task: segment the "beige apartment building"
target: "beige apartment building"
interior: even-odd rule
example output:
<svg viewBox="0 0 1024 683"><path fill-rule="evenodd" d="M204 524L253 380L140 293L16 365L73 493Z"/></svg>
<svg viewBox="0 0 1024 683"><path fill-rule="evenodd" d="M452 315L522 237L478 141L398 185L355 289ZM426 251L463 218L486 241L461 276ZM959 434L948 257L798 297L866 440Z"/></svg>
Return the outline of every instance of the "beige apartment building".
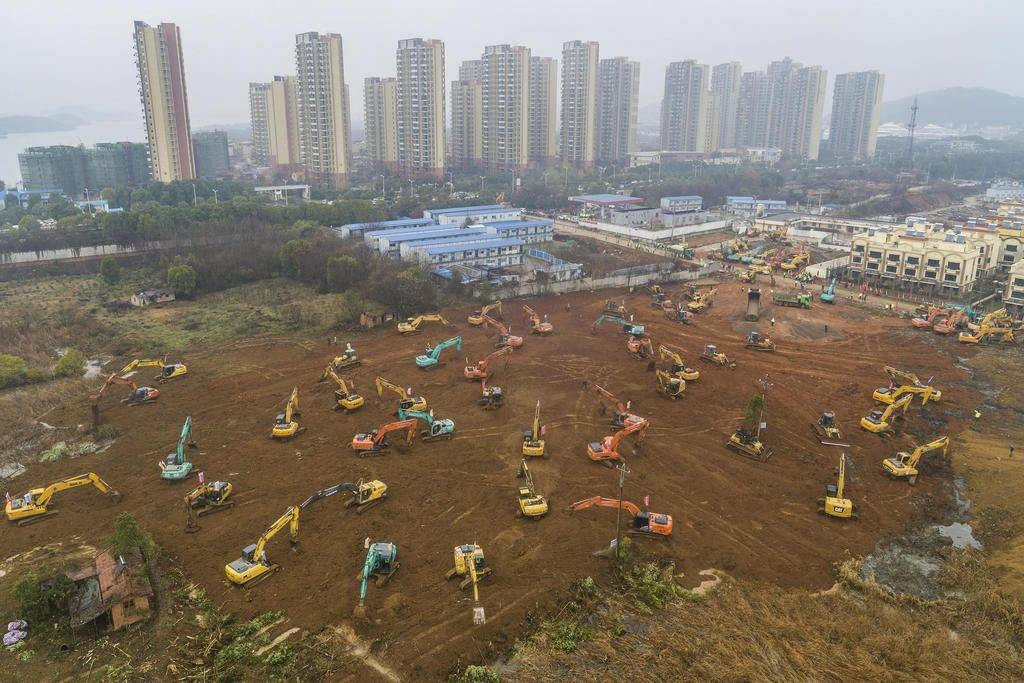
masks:
<svg viewBox="0 0 1024 683"><path fill-rule="evenodd" d="M708 135L710 145L707 151L713 151L723 148L733 148L738 146L736 131L742 75L742 68L740 62L729 62L714 66L711 72L710 93L713 115L710 126L714 131Z"/></svg>
<svg viewBox="0 0 1024 683"><path fill-rule="evenodd" d="M301 156L307 182L334 187L342 187L347 184L351 163L351 133L348 88L345 81L342 38L339 34L309 32L296 35L296 91L298 122Z"/></svg>
<svg viewBox="0 0 1024 683"><path fill-rule="evenodd" d="M176 23L162 23L155 27L137 20L134 24L134 48L148 143L153 181L165 183L196 178L196 173L190 126L187 92L180 32Z"/></svg>
<svg viewBox="0 0 1024 683"><path fill-rule="evenodd" d="M445 63L444 44L441 40L414 38L399 41L396 53L396 77L398 156L398 171L407 176L440 179L444 176L446 145L445 83Z"/></svg>
<svg viewBox="0 0 1024 683"><path fill-rule="evenodd" d="M640 63L624 57L600 60L599 75L598 136L596 159L602 163L625 163L636 150L637 118L638 112Z"/></svg>
<svg viewBox="0 0 1024 683"><path fill-rule="evenodd" d="M1009 270L1003 296L1003 302L1005 306L1013 308L1016 313L1021 313L1024 309L1024 261L1017 261Z"/></svg>
<svg viewBox="0 0 1024 683"><path fill-rule="evenodd" d="M367 155L376 171L396 172L398 168L397 88L397 80L393 78L367 77L364 82L364 114Z"/></svg>
<svg viewBox="0 0 1024 683"><path fill-rule="evenodd" d="M253 145L253 162L260 166L269 166L277 170L296 170L301 167L300 144L298 126L298 109L296 91L296 80L294 76L275 76L271 83L250 83L250 109Z"/></svg>
<svg viewBox="0 0 1024 683"><path fill-rule="evenodd" d="M830 124L829 146L833 154L840 158L859 160L870 158L875 155L877 136L884 84L884 75L877 71L869 71L838 74L835 80L833 102Z"/></svg>
<svg viewBox="0 0 1024 683"><path fill-rule="evenodd" d="M666 69L661 114L661 149L667 151L706 152L709 100L710 66L691 60L669 63Z"/></svg>
<svg viewBox="0 0 1024 683"><path fill-rule="evenodd" d="M977 279L994 268L1000 248L1000 236L993 231L963 231L947 230L941 224L917 223L912 225L869 229L867 233L854 235L851 244L850 272L867 280L916 291L924 290L951 296L972 290Z"/></svg>
<svg viewBox="0 0 1024 683"><path fill-rule="evenodd" d="M463 170L479 169L482 165L483 146L482 129L483 86L479 80L458 80L451 83L451 123L452 145L451 160L454 167Z"/></svg>
<svg viewBox="0 0 1024 683"><path fill-rule="evenodd" d="M531 164L540 167L552 166L558 159L558 60L547 57L532 56L530 62L530 89L528 122L529 156Z"/></svg>
<svg viewBox="0 0 1024 683"><path fill-rule="evenodd" d="M563 43L561 82L561 159L564 164L586 168L594 167L597 144L597 114L598 98L599 44L594 41L576 41Z"/></svg>
<svg viewBox="0 0 1024 683"><path fill-rule="evenodd" d="M484 167L489 170L518 170L526 168L529 162L529 110L531 63L531 50L524 46L495 45L485 47L482 58L483 66L482 89L482 154Z"/></svg>

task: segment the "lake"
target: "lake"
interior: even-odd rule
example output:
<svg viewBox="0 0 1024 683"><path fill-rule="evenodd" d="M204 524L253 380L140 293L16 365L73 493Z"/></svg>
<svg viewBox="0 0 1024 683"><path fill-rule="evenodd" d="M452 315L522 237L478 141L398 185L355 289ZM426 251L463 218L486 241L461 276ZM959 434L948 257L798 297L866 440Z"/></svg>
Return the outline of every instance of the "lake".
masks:
<svg viewBox="0 0 1024 683"><path fill-rule="evenodd" d="M83 144L87 146L101 142L117 142L121 141L142 142L146 141L141 112L138 119L82 125L73 130L42 133L29 133L9 134L0 138L0 177L9 187L21 179L17 155L27 147L57 145L76 145Z"/></svg>

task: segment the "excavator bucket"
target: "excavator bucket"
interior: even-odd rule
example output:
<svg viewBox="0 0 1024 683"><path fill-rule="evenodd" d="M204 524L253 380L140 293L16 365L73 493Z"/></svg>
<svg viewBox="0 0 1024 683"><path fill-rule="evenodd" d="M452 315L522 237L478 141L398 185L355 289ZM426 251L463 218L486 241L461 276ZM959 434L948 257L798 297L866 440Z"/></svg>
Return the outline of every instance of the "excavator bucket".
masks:
<svg viewBox="0 0 1024 683"><path fill-rule="evenodd" d="M473 607L473 621L474 625L482 625L486 623L486 618L485 611L484 607L480 606Z"/></svg>

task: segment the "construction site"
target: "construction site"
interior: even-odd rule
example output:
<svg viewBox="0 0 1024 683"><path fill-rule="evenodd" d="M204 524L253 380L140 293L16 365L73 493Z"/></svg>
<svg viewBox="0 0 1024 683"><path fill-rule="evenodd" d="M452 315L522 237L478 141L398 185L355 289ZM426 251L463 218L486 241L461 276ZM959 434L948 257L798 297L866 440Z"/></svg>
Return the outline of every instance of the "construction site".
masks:
<svg viewBox="0 0 1024 683"><path fill-rule="evenodd" d="M72 397L45 419L57 429L72 430L93 420L116 426L121 435L103 452L52 463L33 463L9 487L40 487L90 470L121 495L118 503L85 488L54 495L55 518L25 527L9 523L0 532L7 555L74 538L94 543L123 511L129 511L213 603L243 617L280 610L298 630L292 639L327 628L349 628L388 670L352 671L356 678L441 679L459 663L492 661L536 620L557 611L560 596L576 578L604 576L616 527L622 477L622 537L632 530L633 549L656 562L674 562L678 583L691 588L712 568L738 579L816 590L832 586L836 562L868 553L922 516L940 521L952 503L948 457L983 397L971 388L957 359L980 348L920 332L903 319L843 299L830 305L788 283L754 303L745 283L733 281L675 287L583 293L502 302L501 311L443 310L435 318L392 324L326 345L322 339L272 335L195 349L161 369L138 367L118 374L91 411L95 394ZM185 494L216 482L231 483L222 513L196 517ZM941 452L918 452L912 482L905 469L892 476L916 449L945 436ZM127 403L149 383L159 392Z"/></svg>

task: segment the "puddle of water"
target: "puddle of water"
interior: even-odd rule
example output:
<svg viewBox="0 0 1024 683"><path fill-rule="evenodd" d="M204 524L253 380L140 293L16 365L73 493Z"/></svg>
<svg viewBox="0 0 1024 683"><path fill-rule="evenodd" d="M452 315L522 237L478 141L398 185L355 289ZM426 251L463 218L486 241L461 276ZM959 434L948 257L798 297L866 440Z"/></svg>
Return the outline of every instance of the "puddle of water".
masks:
<svg viewBox="0 0 1024 683"><path fill-rule="evenodd" d="M937 530L940 535L951 540L954 549L982 549L982 544L974 536L971 524L956 522L949 525L942 526L938 526Z"/></svg>
<svg viewBox="0 0 1024 683"><path fill-rule="evenodd" d="M90 359L86 361L84 377L86 379L93 379L101 377L104 363L102 361Z"/></svg>

